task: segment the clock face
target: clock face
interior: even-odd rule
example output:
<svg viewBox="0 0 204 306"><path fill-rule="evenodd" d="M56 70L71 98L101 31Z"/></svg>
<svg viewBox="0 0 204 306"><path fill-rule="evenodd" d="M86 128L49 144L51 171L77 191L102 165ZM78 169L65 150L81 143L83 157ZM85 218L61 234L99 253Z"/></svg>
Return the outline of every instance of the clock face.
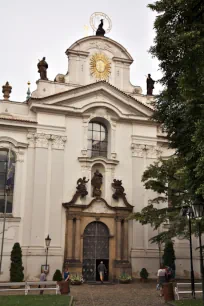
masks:
<svg viewBox="0 0 204 306"><path fill-rule="evenodd" d="M90 69L91 75L100 80L107 80L111 72L111 65L110 61L107 56L106 56L102 53L97 53L93 55L90 60Z"/></svg>

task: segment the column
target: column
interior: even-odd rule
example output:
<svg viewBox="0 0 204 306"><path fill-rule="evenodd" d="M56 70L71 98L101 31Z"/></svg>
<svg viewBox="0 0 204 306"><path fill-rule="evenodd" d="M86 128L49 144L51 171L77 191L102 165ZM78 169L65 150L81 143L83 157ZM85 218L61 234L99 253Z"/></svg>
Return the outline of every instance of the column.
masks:
<svg viewBox="0 0 204 306"><path fill-rule="evenodd" d="M124 220L124 232L123 247L123 256L124 258L122 259L127 261L128 259L128 221L126 220Z"/></svg>
<svg viewBox="0 0 204 306"><path fill-rule="evenodd" d="M72 240L73 232L73 221L70 217L70 220L68 216L67 223L67 242L66 240L67 246L67 257L68 259L72 259L72 255L73 239Z"/></svg>
<svg viewBox="0 0 204 306"><path fill-rule="evenodd" d="M80 244L81 240L80 242L81 238L80 231L81 222L80 218L77 218L76 221L76 232L75 247L75 258L76 260L80 260Z"/></svg>
<svg viewBox="0 0 204 306"><path fill-rule="evenodd" d="M121 260L121 222L120 218L116 218L116 260Z"/></svg>

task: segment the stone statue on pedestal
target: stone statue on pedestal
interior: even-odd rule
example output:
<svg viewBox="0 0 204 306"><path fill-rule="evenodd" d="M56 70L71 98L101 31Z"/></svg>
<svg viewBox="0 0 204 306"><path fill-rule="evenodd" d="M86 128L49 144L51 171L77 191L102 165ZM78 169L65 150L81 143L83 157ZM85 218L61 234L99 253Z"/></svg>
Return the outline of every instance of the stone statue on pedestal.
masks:
<svg viewBox="0 0 204 306"><path fill-rule="evenodd" d="M100 197L101 195L101 188L103 181L103 176L97 169L96 172L95 172L93 177L91 181L91 183L93 187L93 197Z"/></svg>
<svg viewBox="0 0 204 306"><path fill-rule="evenodd" d="M96 32L96 36L104 36L105 34L105 30L103 28L103 19L101 19L101 23L100 23Z"/></svg>
<svg viewBox="0 0 204 306"><path fill-rule="evenodd" d="M153 95L154 83L156 82L151 78L151 74L148 74L147 81L146 79L147 85L147 95Z"/></svg>
<svg viewBox="0 0 204 306"><path fill-rule="evenodd" d="M44 58L40 61L39 62L37 66L38 67L38 71L40 74L40 79L43 80L48 80L47 75L48 64L47 63L45 60L47 58L43 57Z"/></svg>

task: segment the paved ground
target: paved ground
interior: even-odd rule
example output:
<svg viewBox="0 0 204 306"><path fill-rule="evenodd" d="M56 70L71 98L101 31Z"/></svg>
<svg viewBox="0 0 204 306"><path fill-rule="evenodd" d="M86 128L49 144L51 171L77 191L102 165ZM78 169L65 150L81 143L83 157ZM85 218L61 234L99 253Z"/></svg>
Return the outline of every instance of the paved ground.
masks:
<svg viewBox="0 0 204 306"><path fill-rule="evenodd" d="M146 283L134 282L136 283L126 284L104 285L91 285L85 284L78 286L71 286L71 295L74 296L75 302L74 306L164 306L165 304L163 298L159 297L159 293L156 289L156 282L152 282Z"/></svg>

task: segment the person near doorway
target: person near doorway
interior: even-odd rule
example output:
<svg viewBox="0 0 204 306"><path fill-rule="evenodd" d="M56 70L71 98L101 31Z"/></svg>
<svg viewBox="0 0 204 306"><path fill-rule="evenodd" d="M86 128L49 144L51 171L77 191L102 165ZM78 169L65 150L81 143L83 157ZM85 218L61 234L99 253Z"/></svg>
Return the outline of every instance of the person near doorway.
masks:
<svg viewBox="0 0 204 306"><path fill-rule="evenodd" d="M103 283L104 279L104 274L108 272L107 271L106 267L103 263L103 262L102 260L98 266L98 270L100 277L101 285Z"/></svg>
<svg viewBox="0 0 204 306"><path fill-rule="evenodd" d="M160 296L163 296L163 285L166 281L166 270L164 266L162 265L161 264L159 271L158 269L157 277L158 275L158 279L157 281L159 285L160 292Z"/></svg>
<svg viewBox="0 0 204 306"><path fill-rule="evenodd" d="M70 274L67 267L66 267L64 271L64 275L62 276L64 276L64 280L67 282L69 282L68 293L69 296L70 294Z"/></svg>
<svg viewBox="0 0 204 306"><path fill-rule="evenodd" d="M42 282L46 281L47 273L48 273L47 270L43 270L40 276L40 282ZM41 285L39 285L38 288L45 288L45 286ZM40 295L42 295L44 291L42 289L40 292Z"/></svg>

